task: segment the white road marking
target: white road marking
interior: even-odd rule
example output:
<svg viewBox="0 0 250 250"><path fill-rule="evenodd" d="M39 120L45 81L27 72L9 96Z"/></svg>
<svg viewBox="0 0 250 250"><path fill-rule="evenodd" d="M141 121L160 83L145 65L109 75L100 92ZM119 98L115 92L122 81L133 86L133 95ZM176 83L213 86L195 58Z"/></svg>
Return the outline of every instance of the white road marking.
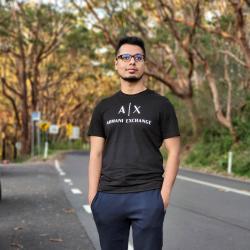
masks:
<svg viewBox="0 0 250 250"><path fill-rule="evenodd" d="M64 171L61 168L58 160L55 160L55 167L57 171L58 171L61 176L65 176L66 175ZM83 205L84 210L88 213L91 214L92 214L92 211L90 206L88 205ZM71 191L74 194L82 194L81 190L77 188L72 188ZM70 184L68 185L73 185L73 183L71 179L66 179L65 177L64 182ZM128 246L128 250L134 250L134 249L131 243L129 243Z"/></svg>
<svg viewBox="0 0 250 250"><path fill-rule="evenodd" d="M177 178L180 179L192 182L199 184L201 184L207 186L213 187L224 191L227 192L232 192L237 193L243 195L250 196L250 192L243 190L236 189L225 186L214 184L209 182L201 181L191 178L179 175L178 174Z"/></svg>
<svg viewBox="0 0 250 250"><path fill-rule="evenodd" d="M87 213L92 214L92 211L90 206L88 205L83 205L83 208Z"/></svg>
<svg viewBox="0 0 250 250"><path fill-rule="evenodd" d="M58 160L55 160L55 167L61 176L65 176L66 174L65 173L61 168Z"/></svg>
<svg viewBox="0 0 250 250"><path fill-rule="evenodd" d="M81 190L80 190L77 188L72 188L71 191L73 194L82 194Z"/></svg>
<svg viewBox="0 0 250 250"><path fill-rule="evenodd" d="M71 185L72 187L73 183L71 179L64 179L64 182L67 183L69 184L67 185Z"/></svg>

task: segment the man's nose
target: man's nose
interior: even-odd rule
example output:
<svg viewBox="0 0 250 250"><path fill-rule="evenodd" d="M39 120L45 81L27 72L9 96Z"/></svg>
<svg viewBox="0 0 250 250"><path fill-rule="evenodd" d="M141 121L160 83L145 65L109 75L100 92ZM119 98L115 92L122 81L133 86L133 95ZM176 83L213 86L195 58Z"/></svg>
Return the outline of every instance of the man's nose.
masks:
<svg viewBox="0 0 250 250"><path fill-rule="evenodd" d="M133 56L130 61L130 64L134 65L136 62Z"/></svg>

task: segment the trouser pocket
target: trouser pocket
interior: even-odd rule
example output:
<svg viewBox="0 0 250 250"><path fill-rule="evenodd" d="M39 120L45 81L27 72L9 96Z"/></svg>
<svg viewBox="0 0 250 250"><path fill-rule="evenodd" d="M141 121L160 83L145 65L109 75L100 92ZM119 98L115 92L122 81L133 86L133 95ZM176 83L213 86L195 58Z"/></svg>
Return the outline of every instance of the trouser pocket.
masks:
<svg viewBox="0 0 250 250"><path fill-rule="evenodd" d="M166 212L166 208L164 207L164 203L161 193L161 189L159 189L159 194L162 208L164 212Z"/></svg>
<svg viewBox="0 0 250 250"><path fill-rule="evenodd" d="M92 201L90 206L92 211L93 207L94 209L94 205L99 195L99 190L94 197Z"/></svg>

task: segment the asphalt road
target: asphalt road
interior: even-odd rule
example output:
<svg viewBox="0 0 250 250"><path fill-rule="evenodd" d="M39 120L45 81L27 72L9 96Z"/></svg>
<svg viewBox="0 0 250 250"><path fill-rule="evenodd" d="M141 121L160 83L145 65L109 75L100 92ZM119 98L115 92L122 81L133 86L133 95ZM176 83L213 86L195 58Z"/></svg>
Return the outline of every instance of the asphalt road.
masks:
<svg viewBox="0 0 250 250"><path fill-rule="evenodd" d="M61 183L61 179L58 174L53 165L38 164L28 165L23 164L14 166L8 165L0 166L1 177L3 196L0 205L0 250L24 249L27 250L78 250L94 250L93 244L89 239L84 228L80 222L72 206L66 197Z"/></svg>
<svg viewBox="0 0 250 250"><path fill-rule="evenodd" d="M88 154L75 152L66 154L62 159L54 161L49 165L41 164L1 167L3 191L3 200L0 204L0 250L13 249L26 249L30 250L43 249L63 249L72 250L77 249L90 250L95 249L100 250L98 236L91 212L87 202L87 176ZM164 223L164 245L163 250L250 250L250 184L219 177L188 171L181 169L176 180ZM133 250L133 243L130 231L129 250Z"/></svg>
<svg viewBox="0 0 250 250"><path fill-rule="evenodd" d="M250 183L246 183L225 178L183 170L181 169L176 180L171 197L170 204L167 210L164 225L164 245L163 250L250 250ZM60 166L58 172L62 179L67 196L77 213L82 224L85 228L96 249L100 250L97 232L93 221L91 212L87 204L87 174L88 154L78 153L65 154L65 158L56 164ZM129 249L134 249L130 232L130 238ZM72 190L79 190L82 194L74 194Z"/></svg>

